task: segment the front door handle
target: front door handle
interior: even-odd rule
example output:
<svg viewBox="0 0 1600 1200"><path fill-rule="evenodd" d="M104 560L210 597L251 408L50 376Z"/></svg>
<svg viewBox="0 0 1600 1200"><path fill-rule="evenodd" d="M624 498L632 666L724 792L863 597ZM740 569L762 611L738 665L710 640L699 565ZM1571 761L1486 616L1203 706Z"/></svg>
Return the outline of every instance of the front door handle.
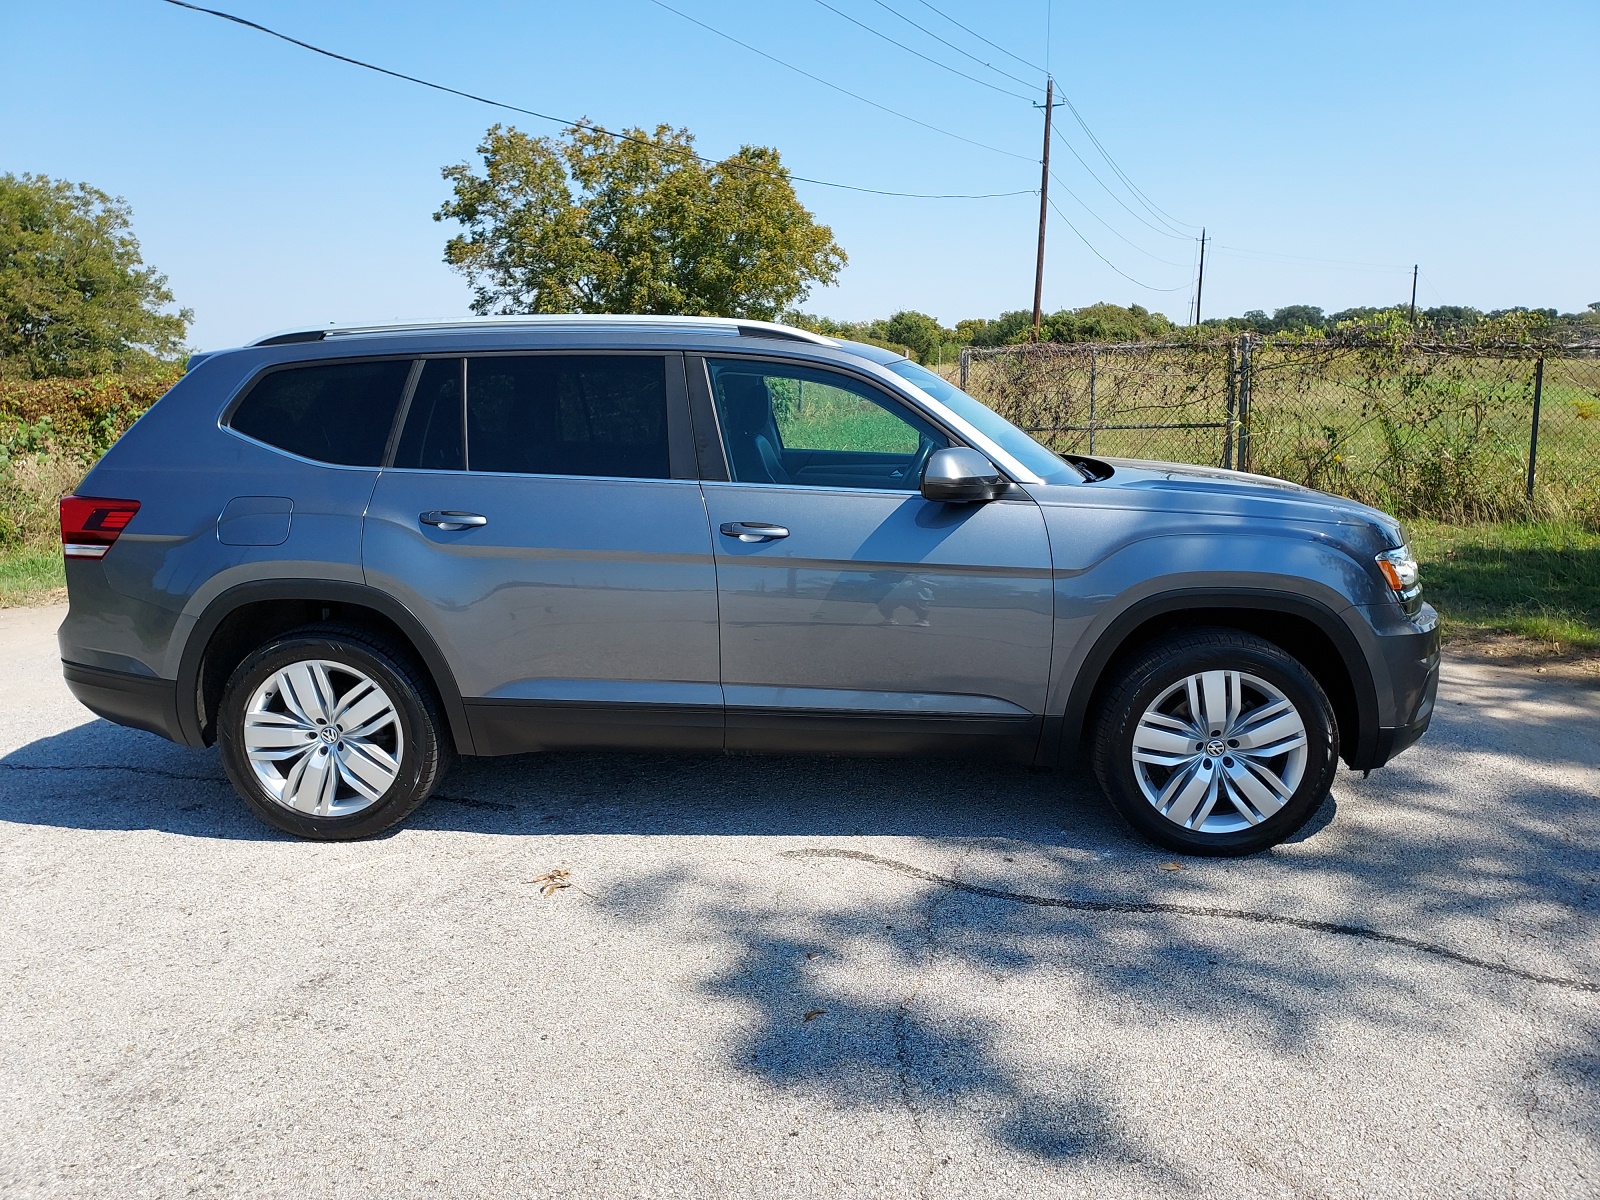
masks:
<svg viewBox="0 0 1600 1200"><path fill-rule="evenodd" d="M762 522L725 522L720 527L721 533L725 536L736 538L741 542L750 543L766 542L783 538L789 536L789 530L783 526Z"/></svg>
<svg viewBox="0 0 1600 1200"><path fill-rule="evenodd" d="M487 516L468 512L448 510L432 510L420 514L418 519L423 524L434 526L445 531L458 531L487 525Z"/></svg>

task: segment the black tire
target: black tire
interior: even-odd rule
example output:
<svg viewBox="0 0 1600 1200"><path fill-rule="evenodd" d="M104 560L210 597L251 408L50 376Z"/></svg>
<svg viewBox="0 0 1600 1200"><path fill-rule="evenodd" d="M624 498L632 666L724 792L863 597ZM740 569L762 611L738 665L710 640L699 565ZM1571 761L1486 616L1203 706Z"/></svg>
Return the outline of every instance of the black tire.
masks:
<svg viewBox="0 0 1600 1200"><path fill-rule="evenodd" d="M282 634L253 652L233 672L224 689L217 720L218 741L224 768L232 785L257 816L276 829L315 841L351 840L372 836L404 820L437 788L454 758L432 687L419 667L398 647L360 627L329 624L307 627ZM318 661L350 668L381 688L392 706L393 720L380 735L399 747L398 772L375 799L358 794L346 783L334 782L347 793L344 803L365 805L345 815L319 815L298 810L277 799L252 764L245 746L247 707L260 688L294 663ZM318 747L331 754L341 746Z"/></svg>
<svg viewBox="0 0 1600 1200"><path fill-rule="evenodd" d="M1114 808L1142 837L1170 850L1193 855L1228 856L1251 854L1276 844L1300 829L1325 798L1335 775L1339 752L1338 727L1330 702L1313 675L1288 652L1262 639L1230 629L1199 629L1166 636L1138 652L1120 668L1104 695L1090 751L1096 776ZM1266 814L1251 805L1239 778L1257 794L1274 794L1238 749L1224 736L1230 729L1205 730L1188 755L1192 766L1136 764L1134 738L1148 710L1168 720L1195 721L1184 681L1210 671L1236 672L1243 705L1267 706L1287 699L1304 725L1304 758L1295 747L1282 757L1262 758L1279 743L1270 737L1252 759L1286 786L1298 774L1298 784L1277 811ZM1205 779L1217 779L1218 799L1205 828L1190 828L1158 810L1157 803L1167 795L1179 796L1168 807L1180 810L1190 780L1203 789ZM1238 733L1247 745L1254 737L1242 727L1250 712L1247 707ZM1210 793L1205 791L1189 820L1198 818ZM1140 735L1148 749L1149 727Z"/></svg>

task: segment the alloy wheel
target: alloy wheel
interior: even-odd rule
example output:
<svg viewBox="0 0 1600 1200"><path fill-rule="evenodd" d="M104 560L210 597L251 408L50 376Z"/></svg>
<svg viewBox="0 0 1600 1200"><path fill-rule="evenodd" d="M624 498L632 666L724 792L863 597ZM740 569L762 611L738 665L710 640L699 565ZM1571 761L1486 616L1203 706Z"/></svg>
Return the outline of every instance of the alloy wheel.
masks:
<svg viewBox="0 0 1600 1200"><path fill-rule="evenodd" d="M1132 741L1133 772L1142 796L1166 819L1185 829L1206 834L1233 833L1262 823L1283 808L1303 781L1308 759L1308 733L1302 714L1279 688L1257 675L1232 670L1208 670L1185 677L1162 691L1141 714Z"/></svg>
<svg viewBox="0 0 1600 1200"><path fill-rule="evenodd" d="M275 672L253 692L245 708L242 744L256 777L271 798L284 807L307 816L340 818L362 811L380 800L399 776L404 748L400 719L394 701L374 679L345 663L319 659L295 662Z"/></svg>

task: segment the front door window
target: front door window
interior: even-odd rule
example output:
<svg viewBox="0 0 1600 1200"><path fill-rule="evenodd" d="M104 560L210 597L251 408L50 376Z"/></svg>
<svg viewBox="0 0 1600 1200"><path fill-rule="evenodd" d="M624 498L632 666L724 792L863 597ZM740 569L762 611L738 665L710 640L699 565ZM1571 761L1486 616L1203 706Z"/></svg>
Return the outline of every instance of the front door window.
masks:
<svg viewBox="0 0 1600 1200"><path fill-rule="evenodd" d="M917 490L922 467L933 451L951 444L934 426L887 394L854 378L826 370L743 360L709 360L712 387L734 482L884 490Z"/></svg>

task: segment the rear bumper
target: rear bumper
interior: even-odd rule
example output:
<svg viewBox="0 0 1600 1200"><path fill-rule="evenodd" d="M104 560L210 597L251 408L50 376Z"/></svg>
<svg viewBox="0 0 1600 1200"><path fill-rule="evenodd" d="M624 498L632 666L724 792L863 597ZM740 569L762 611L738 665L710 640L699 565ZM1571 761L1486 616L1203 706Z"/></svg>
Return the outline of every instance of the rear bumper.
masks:
<svg viewBox="0 0 1600 1200"><path fill-rule="evenodd" d="M155 733L176 742L183 742L177 711L175 681L137 675L63 661L63 673L69 689L82 704L95 714L114 723Z"/></svg>

